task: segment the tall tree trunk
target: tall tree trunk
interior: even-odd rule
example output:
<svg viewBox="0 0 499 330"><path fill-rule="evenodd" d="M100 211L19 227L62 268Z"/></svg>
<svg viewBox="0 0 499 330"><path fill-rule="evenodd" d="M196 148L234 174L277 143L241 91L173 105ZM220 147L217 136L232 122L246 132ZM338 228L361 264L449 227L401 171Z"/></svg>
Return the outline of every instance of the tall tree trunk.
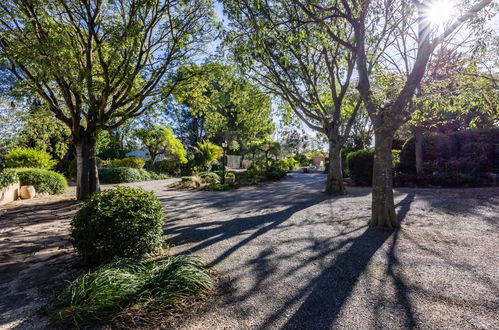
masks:
<svg viewBox="0 0 499 330"><path fill-rule="evenodd" d="M416 173L419 175L423 174L423 157L422 146L423 142L422 129L421 127L414 127L413 129L415 141L415 161Z"/></svg>
<svg viewBox="0 0 499 330"><path fill-rule="evenodd" d="M398 227L399 224L396 216L393 195L392 159L392 155L391 150L394 132L390 130L388 131L380 131L375 134L375 150L373 172L372 195L372 214L370 224L374 226L391 228Z"/></svg>
<svg viewBox="0 0 499 330"><path fill-rule="evenodd" d="M91 194L99 190L100 190L96 158L96 138L88 133L79 134L78 138L75 142L77 166L77 200L84 200Z"/></svg>
<svg viewBox="0 0 499 330"><path fill-rule="evenodd" d="M346 194L347 192L343 181L342 166L341 152L341 148L338 144L331 140L329 142L329 161L328 174L326 186L325 193L330 195L333 194Z"/></svg>

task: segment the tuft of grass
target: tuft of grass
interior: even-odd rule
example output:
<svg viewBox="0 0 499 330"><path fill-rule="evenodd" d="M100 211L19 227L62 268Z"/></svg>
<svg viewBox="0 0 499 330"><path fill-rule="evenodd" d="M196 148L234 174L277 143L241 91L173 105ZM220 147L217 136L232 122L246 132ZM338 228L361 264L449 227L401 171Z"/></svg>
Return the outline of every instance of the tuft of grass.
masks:
<svg viewBox="0 0 499 330"><path fill-rule="evenodd" d="M211 277L204 271L205 265L197 259L186 256L168 256L153 261L141 262L129 259L122 259L84 274L69 284L58 298L58 303L60 307L51 320L55 323L71 323L77 327L94 323L100 321L125 308L138 304L148 304L159 302L174 305L177 300L200 292L212 286Z"/></svg>

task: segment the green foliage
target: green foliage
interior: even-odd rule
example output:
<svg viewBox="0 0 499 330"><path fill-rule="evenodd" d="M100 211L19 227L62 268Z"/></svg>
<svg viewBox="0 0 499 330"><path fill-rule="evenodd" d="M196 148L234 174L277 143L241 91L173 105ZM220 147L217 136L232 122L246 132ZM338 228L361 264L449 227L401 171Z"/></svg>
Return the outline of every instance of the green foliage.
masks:
<svg viewBox="0 0 499 330"><path fill-rule="evenodd" d="M57 162L53 160L50 154L45 151L39 150L32 148L17 147L8 152L4 157L6 161L6 167L11 168L30 168L51 169L55 166Z"/></svg>
<svg viewBox="0 0 499 330"><path fill-rule="evenodd" d="M131 168L140 169L144 167L146 161L144 159L135 157L126 157L128 158L118 159L112 160L110 164L111 164L112 167L127 167Z"/></svg>
<svg viewBox="0 0 499 330"><path fill-rule="evenodd" d="M365 150L360 150L347 154L347 163L350 175L350 176L356 185L366 186L370 186L372 183L372 179L374 156L374 149L363 149Z"/></svg>
<svg viewBox="0 0 499 330"><path fill-rule="evenodd" d="M221 147L214 144L208 141L204 141L198 143L197 147L194 147L194 157L192 162L193 168L198 171L209 171L213 163L217 158L221 157L223 150Z"/></svg>
<svg viewBox="0 0 499 330"><path fill-rule="evenodd" d="M499 172L499 162L495 150L496 141L499 141L499 129L494 129L474 130L458 132L450 134L437 134L423 135L423 142L422 146L423 152L423 173L430 174L437 172L446 173L479 175L486 172ZM406 141L400 154L400 162L396 168L396 171L411 174L415 174L415 140L412 138Z"/></svg>
<svg viewBox="0 0 499 330"><path fill-rule="evenodd" d="M171 127L167 127L155 125L151 127L139 129L135 131L135 135L139 138L141 142L148 150L152 162L155 162L157 155L163 154L174 159L179 163L182 164L187 162L186 152L181 141L174 136Z"/></svg>
<svg viewBox="0 0 499 330"><path fill-rule="evenodd" d="M226 183L227 184L216 183L212 183L207 186L203 188L206 190L211 191L224 191L233 189L234 187L233 185Z"/></svg>
<svg viewBox="0 0 499 330"><path fill-rule="evenodd" d="M114 190L108 190L94 193L84 203L71 222L71 241L84 262L90 264L99 264L120 257L140 258L157 253L161 250L163 239L163 226L165 222L165 214L160 202L152 193L139 188L118 187Z"/></svg>
<svg viewBox="0 0 499 330"><path fill-rule="evenodd" d="M179 84L174 93L176 100L188 109L188 113L178 117L185 117L186 124L183 130L196 135L190 138L191 143L206 138L221 143L226 137L226 132L230 132L230 144L229 149L234 151L239 150L248 142L254 139L262 138L272 133L274 129L271 111L271 98L260 90L258 86L242 77L238 76L235 68L217 63L207 63L202 66L192 65L182 67L179 71L179 76L189 76L193 78ZM197 136L199 131L191 124L202 125L201 131L205 132L206 136Z"/></svg>
<svg viewBox="0 0 499 330"><path fill-rule="evenodd" d="M213 172L202 172L204 173L200 173L199 176L201 179L203 183L207 183L212 184L216 183L220 181L220 179L219 175Z"/></svg>
<svg viewBox="0 0 499 330"><path fill-rule="evenodd" d="M134 182L154 180L165 179L169 176L162 174L158 174L154 172L150 172L144 169L140 169L127 167L113 167L111 168L101 168L98 170L99 174L99 180L104 183L119 183Z"/></svg>
<svg viewBox="0 0 499 330"><path fill-rule="evenodd" d="M5 171L7 172L1 172L0 175L0 189L2 189L10 185L19 181L19 179L15 172L9 171Z"/></svg>
<svg viewBox="0 0 499 330"><path fill-rule="evenodd" d="M298 167L299 163L293 157L289 157L285 159L282 159L272 162L272 167L276 168L280 170L286 171L290 171Z"/></svg>
<svg viewBox="0 0 499 330"><path fill-rule="evenodd" d="M299 163L299 166L310 166L312 163L312 158L308 156L304 153L299 154L294 156L295 160Z"/></svg>
<svg viewBox="0 0 499 330"><path fill-rule="evenodd" d="M264 175L263 171L257 170L250 170L248 169L247 171L239 172L236 173L236 183L239 185L252 185L262 181L264 179Z"/></svg>
<svg viewBox="0 0 499 330"><path fill-rule="evenodd" d="M19 133L19 141L26 146L34 147L36 149L45 151L52 155L57 159L61 159L69 152L69 138L71 133L68 127L61 121L56 118L52 112L48 110L46 106L40 105L32 105L29 110L29 114L25 117L22 130ZM34 166L25 166L29 168Z"/></svg>
<svg viewBox="0 0 499 330"><path fill-rule="evenodd" d="M16 173L19 178L21 185L30 185L34 186L37 193L47 193L52 195L64 193L67 189L67 181L63 175L53 171L43 169L31 168L18 168L10 170Z"/></svg>
<svg viewBox="0 0 499 330"><path fill-rule="evenodd" d="M58 298L59 309L53 319L57 323L71 323L77 327L94 323L101 323L103 319L110 316L126 307L141 303L152 304L160 302L174 305L179 299L195 294L212 286L212 282L208 274L204 271L205 265L192 257L184 256L170 256L147 262L140 262L128 259L120 260L88 272L82 275L70 283Z"/></svg>
<svg viewBox="0 0 499 330"><path fill-rule="evenodd" d="M180 174L180 168L181 164L180 164L175 160L166 158L156 163L156 170L162 173L167 173L172 175L176 175Z"/></svg>
<svg viewBox="0 0 499 330"><path fill-rule="evenodd" d="M231 172L229 172L225 174L226 179L227 178L234 179L236 178L235 173Z"/></svg>

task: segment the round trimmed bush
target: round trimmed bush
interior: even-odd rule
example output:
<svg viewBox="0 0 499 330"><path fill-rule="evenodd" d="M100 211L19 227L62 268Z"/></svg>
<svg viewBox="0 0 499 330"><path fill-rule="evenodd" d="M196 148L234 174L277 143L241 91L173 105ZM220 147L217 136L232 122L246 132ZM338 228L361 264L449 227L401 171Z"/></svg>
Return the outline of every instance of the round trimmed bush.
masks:
<svg viewBox="0 0 499 330"><path fill-rule="evenodd" d="M53 160L51 156L48 152L31 148L18 147L8 152L4 157L6 161L6 167L11 168L37 168L51 170L57 163L57 161Z"/></svg>
<svg viewBox="0 0 499 330"><path fill-rule="evenodd" d="M118 187L117 189L98 192L91 195L74 217L71 224L71 242L86 264L98 264L109 261L118 257L141 258L152 255L160 251L162 244L163 227L165 220L165 214L159 200L151 193L140 188Z"/></svg>
<svg viewBox="0 0 499 330"><path fill-rule="evenodd" d="M213 172L204 172L199 174L203 183L214 184L220 181L220 179L219 175Z"/></svg>
<svg viewBox="0 0 499 330"><path fill-rule="evenodd" d="M347 156L347 163L351 179L353 180L356 185L367 186L372 186L372 179L374 156L374 149L364 149L349 153Z"/></svg>
<svg viewBox="0 0 499 330"><path fill-rule="evenodd" d="M34 186L37 193L47 193L52 195L64 193L67 189L67 181L65 177L61 174L53 171L43 169L31 168L17 168L11 171L16 173L19 179L21 185L30 185Z"/></svg>

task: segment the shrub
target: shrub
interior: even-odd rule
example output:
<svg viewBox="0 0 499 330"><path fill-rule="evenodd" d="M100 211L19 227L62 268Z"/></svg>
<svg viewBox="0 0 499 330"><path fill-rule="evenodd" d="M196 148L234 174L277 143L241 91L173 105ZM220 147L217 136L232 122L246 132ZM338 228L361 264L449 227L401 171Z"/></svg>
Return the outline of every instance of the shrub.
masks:
<svg viewBox="0 0 499 330"><path fill-rule="evenodd" d="M225 177L228 178L235 179L236 177L235 173L231 172L227 172L229 173L226 173Z"/></svg>
<svg viewBox="0 0 499 330"><path fill-rule="evenodd" d="M107 183L120 183L133 182L154 180L165 179L169 177L166 175L148 171L144 169L139 169L127 167L115 167L113 168L99 168L99 178L102 182Z"/></svg>
<svg viewBox="0 0 499 330"><path fill-rule="evenodd" d="M299 163L292 157L289 157L289 158L277 160L277 161L272 162L272 167L273 167L280 170L286 171L290 171L297 167L298 167Z"/></svg>
<svg viewBox="0 0 499 330"><path fill-rule="evenodd" d="M180 167L181 164L175 160L166 158L155 164L155 169L160 172L167 173L173 175L177 175L181 172Z"/></svg>
<svg viewBox="0 0 499 330"><path fill-rule="evenodd" d="M120 159L116 159L111 161L111 166L114 167L126 167L138 169L142 169L144 166L146 162L144 159L135 157L128 157L126 158Z"/></svg>
<svg viewBox="0 0 499 330"><path fill-rule="evenodd" d="M285 177L286 175L286 171L276 168L270 168L265 174L266 179L271 180L280 180L280 179Z"/></svg>
<svg viewBox="0 0 499 330"><path fill-rule="evenodd" d="M427 174L419 175L408 173L397 172L394 177L394 185L401 187L429 187L433 186L444 187L481 186L480 176L476 176L458 173L441 172L437 172L433 174Z"/></svg>
<svg viewBox="0 0 499 330"><path fill-rule="evenodd" d="M374 150L370 149L365 149L352 152L347 155L347 163L351 179L353 180L356 185L368 186L372 185L372 179L374 155Z"/></svg>
<svg viewBox="0 0 499 330"><path fill-rule="evenodd" d="M219 182L220 179L219 175L213 172L204 172L199 175L203 183L207 183L211 184Z"/></svg>
<svg viewBox="0 0 499 330"><path fill-rule="evenodd" d="M6 188L8 186L19 181L19 179L16 174L15 172L8 171L6 172L0 173L0 189Z"/></svg>
<svg viewBox="0 0 499 330"><path fill-rule="evenodd" d="M248 185L255 184L261 181L262 181L263 177L261 173L253 173L248 170L243 172L238 172L234 175L236 175L236 182L240 185Z"/></svg>
<svg viewBox="0 0 499 330"><path fill-rule="evenodd" d="M232 189L233 187L232 185L227 183L225 184L215 183L213 183L203 188L206 190L211 191L224 191Z"/></svg>
<svg viewBox="0 0 499 330"><path fill-rule="evenodd" d="M140 258L158 252L161 248L162 243L163 225L165 221L165 215L159 200L151 193L139 188L117 187L117 189L98 192L90 196L72 220L71 227L71 241L86 264L98 264L118 257Z"/></svg>
<svg viewBox="0 0 499 330"><path fill-rule="evenodd" d="M67 181L63 175L53 171L43 169L33 168L17 168L12 170L12 171L16 173L19 179L21 185L30 185L34 186L37 193L47 193L52 195L64 193L67 189Z"/></svg>
<svg viewBox="0 0 499 330"><path fill-rule="evenodd" d="M6 161L6 167L11 168L37 168L49 170L53 168L57 163L57 161L53 160L50 154L44 151L31 148L18 147L14 149L9 152L4 156Z"/></svg>
<svg viewBox="0 0 499 330"><path fill-rule="evenodd" d="M212 282L208 274L204 270L205 266L199 260L186 256L168 256L155 261L145 262L139 262L128 259L120 260L83 274L69 284L58 298L59 309L54 317L53 321L65 323L71 322L74 326L89 325L95 322L101 323L103 318L108 317L126 307L141 303L167 303L173 305L180 299L199 292L212 286Z"/></svg>
<svg viewBox="0 0 499 330"><path fill-rule="evenodd" d="M198 176L187 176L181 178L181 184L185 187L195 187L197 188L201 186L202 181L200 177Z"/></svg>

